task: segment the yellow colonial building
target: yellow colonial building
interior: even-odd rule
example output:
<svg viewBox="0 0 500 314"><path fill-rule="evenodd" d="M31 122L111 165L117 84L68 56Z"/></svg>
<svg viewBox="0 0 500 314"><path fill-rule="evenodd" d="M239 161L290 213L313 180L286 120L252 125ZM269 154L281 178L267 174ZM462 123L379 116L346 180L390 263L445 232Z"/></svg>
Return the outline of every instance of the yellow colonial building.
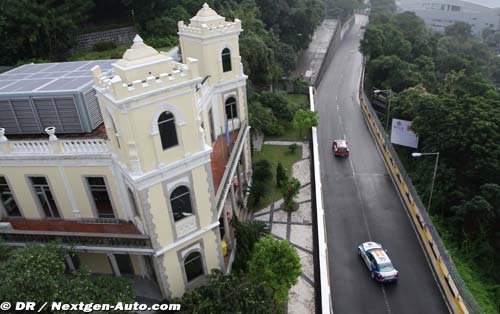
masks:
<svg viewBox="0 0 500 314"><path fill-rule="evenodd" d="M251 177L251 162L245 76L240 58L238 39L242 30L240 20L227 21L206 4L188 24L178 22L182 63L166 53L157 51L144 43L138 35L120 60L92 61L26 65L0 75L0 237L10 246L18 247L33 243L60 242L75 252L66 257L68 271L84 266L98 274L133 277L136 296L156 299L180 297L186 290L200 285L212 268L228 271L235 245L229 222L233 215L246 219L244 191Z"/></svg>

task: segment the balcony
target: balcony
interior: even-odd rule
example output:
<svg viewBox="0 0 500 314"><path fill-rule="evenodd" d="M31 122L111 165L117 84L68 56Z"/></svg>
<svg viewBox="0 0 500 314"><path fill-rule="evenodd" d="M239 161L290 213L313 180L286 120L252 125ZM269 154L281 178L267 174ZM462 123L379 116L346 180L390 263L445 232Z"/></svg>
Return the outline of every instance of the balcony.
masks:
<svg viewBox="0 0 500 314"><path fill-rule="evenodd" d="M22 246L32 243L37 243L44 244L56 241L65 246L71 247L77 251L96 252L123 252L147 254L152 254L153 252L150 239L147 235L141 234L135 225L129 222L119 221L112 223L100 223L79 221L59 220L37 220L13 219L3 218L0 222L5 223L10 223L11 228L5 227L0 230L0 237L10 246Z"/></svg>

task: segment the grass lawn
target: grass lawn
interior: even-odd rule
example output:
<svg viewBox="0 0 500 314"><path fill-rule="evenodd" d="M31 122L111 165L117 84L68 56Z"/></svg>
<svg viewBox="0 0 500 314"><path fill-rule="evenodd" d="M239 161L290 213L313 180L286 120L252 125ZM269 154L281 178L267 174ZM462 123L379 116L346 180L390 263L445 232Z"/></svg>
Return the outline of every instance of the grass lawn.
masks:
<svg viewBox="0 0 500 314"><path fill-rule="evenodd" d="M285 124L285 131L283 135L277 136L269 136L265 138L265 140L278 141L308 141L308 134L307 130L302 130L302 136L300 136L299 131L294 128L291 121ZM307 95L301 94L287 94L288 101L293 105L298 108L302 108L309 107L309 101Z"/></svg>
<svg viewBox="0 0 500 314"><path fill-rule="evenodd" d="M287 94L287 97L290 103L297 106L298 107L305 107L309 108L309 103L308 96L304 94Z"/></svg>
<svg viewBox="0 0 500 314"><path fill-rule="evenodd" d="M70 57L68 61L78 61L91 60L114 59L120 59L128 48L130 48L130 45L122 45L112 49L99 52L91 50L89 51L85 51L77 52Z"/></svg>
<svg viewBox="0 0 500 314"><path fill-rule="evenodd" d="M269 204L282 198L281 192L279 190L276 185L276 169L278 162L281 162L284 168L288 169L290 177L292 170L292 165L301 159L302 153L302 148L299 146L295 153L290 153L288 146L267 145L263 145L261 152L254 152L252 158L254 163L262 159L266 159L270 162L271 166L272 178L266 182L269 192L266 196L262 198L259 205L255 206L251 200L250 203L250 210L256 210L268 206Z"/></svg>

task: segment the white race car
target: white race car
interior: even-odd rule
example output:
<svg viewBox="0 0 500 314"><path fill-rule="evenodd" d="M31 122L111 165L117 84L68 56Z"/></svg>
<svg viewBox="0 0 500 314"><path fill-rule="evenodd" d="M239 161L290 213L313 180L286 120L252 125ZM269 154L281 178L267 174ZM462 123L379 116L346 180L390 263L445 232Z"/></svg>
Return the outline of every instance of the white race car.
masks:
<svg viewBox="0 0 500 314"><path fill-rule="evenodd" d="M391 282L399 280L399 273L394 267L385 250L383 249L381 244L374 242L365 242L358 246L358 253L361 257L370 271L372 278L379 282Z"/></svg>

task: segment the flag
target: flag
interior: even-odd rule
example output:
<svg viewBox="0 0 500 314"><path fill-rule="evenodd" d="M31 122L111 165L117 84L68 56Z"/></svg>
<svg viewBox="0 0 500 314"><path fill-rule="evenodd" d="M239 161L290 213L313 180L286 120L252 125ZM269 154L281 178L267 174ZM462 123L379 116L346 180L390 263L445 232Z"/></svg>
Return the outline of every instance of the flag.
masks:
<svg viewBox="0 0 500 314"><path fill-rule="evenodd" d="M229 128L228 119L226 119L226 141L228 146L230 145L230 141Z"/></svg>

